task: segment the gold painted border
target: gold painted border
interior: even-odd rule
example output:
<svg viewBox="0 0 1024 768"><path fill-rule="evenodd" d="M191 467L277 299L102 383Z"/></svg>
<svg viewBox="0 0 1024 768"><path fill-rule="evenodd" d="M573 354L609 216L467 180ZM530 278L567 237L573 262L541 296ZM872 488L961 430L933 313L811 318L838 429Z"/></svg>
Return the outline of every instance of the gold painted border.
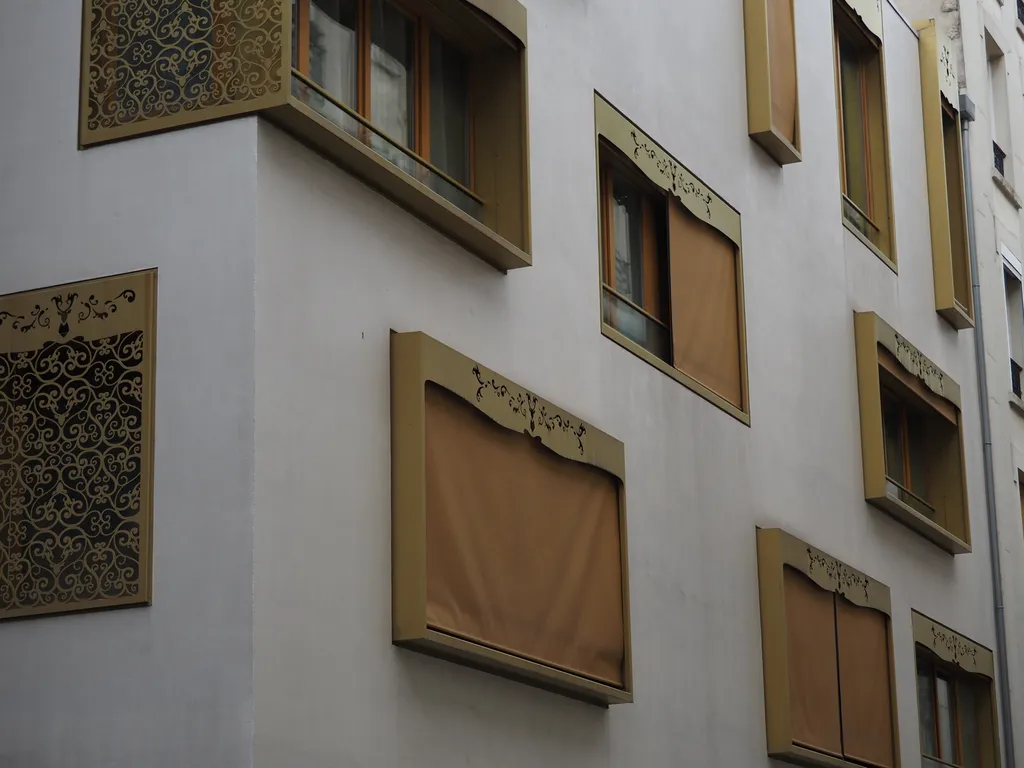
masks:
<svg viewBox="0 0 1024 768"><path fill-rule="evenodd" d="M741 233L741 218L739 212L690 172L599 94L595 91L595 188L596 210L600 221L600 145L603 138L632 159L633 154L602 131L602 112L606 130L611 130L621 141L628 141L639 157L647 159L646 167L636 166L660 188L671 193L699 218L720 231L736 244L737 272L737 296L739 312L739 344L743 408L738 407L713 390L650 352L604 322L600 300L598 304L602 334L606 337L749 427L751 423L748 368L743 253ZM659 165L650 155L638 152L641 141L665 154ZM673 191L673 179L676 187L690 189L701 196L702 203L694 203L696 210L682 197L690 197L689 193ZM599 269L597 281L598 297L603 296L603 287Z"/></svg>
<svg viewBox="0 0 1024 768"><path fill-rule="evenodd" d="M774 126L771 103L771 58L768 34L768 0L744 0L748 125L748 133L780 166L802 162L799 85L799 74L797 65L796 90L797 96L795 145L791 142ZM799 52L795 50L794 56L798 66ZM795 12L792 16L795 24Z"/></svg>
<svg viewBox="0 0 1024 768"><path fill-rule="evenodd" d="M624 445L613 437L421 332L391 334L392 539L392 641L398 645L482 669L602 706L633 701L633 685L629 599ZM431 629L426 622L426 481L425 458L425 382L439 384L504 428L527 433L563 458L594 466L620 479L619 507L625 656L622 689Z"/></svg>
<svg viewBox="0 0 1024 768"><path fill-rule="evenodd" d="M782 530L758 528L756 534L758 578L761 624L767 749L770 757L792 763L829 768L845 768L859 763L830 756L795 744L792 736L785 599L783 569L787 566L794 568L812 580L821 588L841 595L858 606L880 611L888 617L889 671L895 768L900 768L900 744L893 650L891 593L886 585Z"/></svg>
<svg viewBox="0 0 1024 768"><path fill-rule="evenodd" d="M968 293L968 306L964 307L955 299L953 256L948 202L947 173L944 140L942 99L952 108L956 120L958 153L962 155L956 59L946 41L938 33L936 21L932 19L915 25L919 35L924 130L936 311L958 331L974 327L973 314L973 295ZM967 221L966 201L961 195L963 222ZM968 246L965 232L962 247L966 258ZM972 279L970 264L967 259L968 282ZM961 189L964 184L961 167Z"/></svg>
<svg viewBox="0 0 1024 768"><path fill-rule="evenodd" d="M963 554L971 551L970 534L970 520L966 485L963 429L962 416L957 419L961 460L961 485L965 538L961 539L900 500L887 494L878 349L879 345L891 352L908 372L920 379L932 392L950 402L959 412L961 408L959 385L907 340L874 312L855 312L854 317L855 341L861 428L862 457L865 500L952 554Z"/></svg>
<svg viewBox="0 0 1024 768"><path fill-rule="evenodd" d="M983 645L975 642L945 625L912 609L912 626L914 642L926 648L940 659L957 667L967 673L976 674L995 680L994 653Z"/></svg>
<svg viewBox="0 0 1024 768"><path fill-rule="evenodd" d="M880 43L883 39L883 27L882 0L841 0L845 5L857 16L866 29L876 36Z"/></svg>
<svg viewBox="0 0 1024 768"><path fill-rule="evenodd" d="M157 309L157 269L142 271L33 289L0 297L0 311L31 318L33 308L39 303L39 297L55 291L74 292L85 298L96 295L101 309L109 313L100 326L82 325L89 320L80 320L78 305L68 319L73 335L90 340L135 330L142 330L146 341L141 369L143 376L143 394L140 487L139 591L138 595L4 611L0 611L0 621L13 619L91 611L119 607L152 605L153 516L154 432L156 384L155 380L157 345L156 323ZM63 339L59 332L59 318L54 311L48 325L37 324L30 332L22 333L13 327L13 317L6 317L0 329L0 350L15 352L35 349L46 343ZM104 303L115 298L125 290L135 290L137 305L126 307L122 301L113 312Z"/></svg>

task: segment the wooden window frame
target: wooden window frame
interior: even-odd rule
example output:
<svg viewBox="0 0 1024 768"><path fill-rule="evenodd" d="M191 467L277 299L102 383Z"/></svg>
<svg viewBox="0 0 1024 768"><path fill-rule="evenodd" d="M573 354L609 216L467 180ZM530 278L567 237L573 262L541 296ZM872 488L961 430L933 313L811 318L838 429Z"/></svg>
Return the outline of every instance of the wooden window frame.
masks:
<svg viewBox="0 0 1024 768"><path fill-rule="evenodd" d="M799 743L793 736L786 603L783 571L790 567L810 580L817 587L860 607L877 611L887 616L888 665L893 747L893 768L900 768L900 747L893 654L891 594L887 586L783 530L758 528L756 533L767 747L768 755L775 759L799 765L826 768L847 768L866 765L863 761L839 756Z"/></svg>
<svg viewBox="0 0 1024 768"><path fill-rule="evenodd" d="M596 209L598 220L599 264L597 285L602 334L746 425L750 425L749 385L748 381L742 245L740 213L672 156L660 145L599 94L595 92L595 124ZM735 248L735 269L739 370L739 405L674 365L649 351L603 320L603 299L606 286L604 275L609 266L608 199L606 195L605 165L609 160L624 168L666 200L666 220L672 216L669 206L716 231ZM670 289L664 296L670 342L677 334L674 327ZM670 288L673 265L671 237L666 237L664 245L668 279L665 287Z"/></svg>
<svg viewBox="0 0 1024 768"><path fill-rule="evenodd" d="M633 675L630 630L629 585L624 444L601 430L421 332L391 334L392 509L392 642L398 646L491 672L593 704L604 706L633 702ZM432 627L427 619L426 393L428 382L447 391L503 428L528 435L562 459L589 465L618 479L619 526L624 645L622 684L621 688L517 654L514 649L499 649Z"/></svg>
<svg viewBox="0 0 1024 768"><path fill-rule="evenodd" d="M971 552L971 539L960 393L960 386L914 346L875 313L859 311L854 318L861 428L861 439L865 500L953 555ZM886 470L883 407L883 387L894 389L898 399L922 413L922 418L933 421L931 430L940 429L945 437L939 442L932 434L930 439L935 451L930 457L930 483L939 483L937 489L930 488L927 505L937 513L931 518L898 497L889 486L894 485Z"/></svg>
<svg viewBox="0 0 1024 768"><path fill-rule="evenodd" d="M947 39L940 34L935 19L915 25L918 32L922 93L922 100L935 300L936 312L954 328L962 330L974 327L974 313L971 268L966 228L967 214L962 158L963 154L956 57ZM955 173L959 179L958 189L950 189L950 173L944 116L954 122L956 148ZM955 276L958 272L964 276L966 283L961 297L957 295ZM959 223L953 221L953 208L958 209Z"/></svg>
<svg viewBox="0 0 1024 768"><path fill-rule="evenodd" d="M833 0L833 50L842 210L841 214L844 226L895 272L898 272L894 229L888 127L885 59L879 15L876 24L866 22L862 0L851 3L841 0ZM846 141L843 116L843 103L839 49L841 37L860 51L860 96L862 104L866 180L869 210L865 211L847 195ZM848 206L877 232L877 242L860 230L847 214Z"/></svg>
<svg viewBox="0 0 1024 768"><path fill-rule="evenodd" d="M978 762L979 768L1000 768L1000 753L998 739L998 715L994 682L994 657L992 651L950 628L912 609L912 630L916 654L915 683L921 671L928 671L934 683L939 676L952 683L956 731L954 735L958 762L946 760L925 754L924 745L920 743L921 757L951 768L963 768L962 730L960 726L960 700L966 686L974 686L979 749ZM932 704L935 709L936 744L941 748L938 732L937 691L935 686ZM920 741L920 712L917 727Z"/></svg>

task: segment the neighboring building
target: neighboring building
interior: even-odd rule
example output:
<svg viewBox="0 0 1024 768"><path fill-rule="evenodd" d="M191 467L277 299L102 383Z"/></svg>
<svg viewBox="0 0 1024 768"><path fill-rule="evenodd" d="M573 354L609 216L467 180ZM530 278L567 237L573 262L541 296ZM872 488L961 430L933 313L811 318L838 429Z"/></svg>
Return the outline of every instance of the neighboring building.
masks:
<svg viewBox="0 0 1024 768"><path fill-rule="evenodd" d="M1012 767L1024 741L1024 492L1022 236L1019 193L1024 174L1024 5L985 0L747 0L740 2L472 0L14 0L0 14L0 307L0 621L0 747L0 766L522 766L771 766L774 759L812 765ZM988 386L980 394L974 341L982 323ZM1000 564L1005 637L992 572ZM991 414L990 466L981 403Z"/></svg>

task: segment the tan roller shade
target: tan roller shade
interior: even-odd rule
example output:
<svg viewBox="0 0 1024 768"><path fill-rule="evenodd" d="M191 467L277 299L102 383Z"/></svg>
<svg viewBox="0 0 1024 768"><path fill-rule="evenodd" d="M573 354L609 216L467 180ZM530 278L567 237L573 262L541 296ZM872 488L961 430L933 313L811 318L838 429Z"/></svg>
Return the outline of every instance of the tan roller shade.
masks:
<svg viewBox="0 0 1024 768"><path fill-rule="evenodd" d="M836 601L836 608L844 753L847 758L863 761L882 766L894 766L887 618L882 612L853 605L840 597Z"/></svg>
<svg viewBox="0 0 1024 768"><path fill-rule="evenodd" d="M692 377L738 407L743 408L740 351L736 248L732 241L688 212L675 199L670 199L669 218L671 308L675 367Z"/></svg>
<svg viewBox="0 0 1024 768"><path fill-rule="evenodd" d="M797 84L795 40L792 0L767 0L772 121L775 128L792 144L796 144Z"/></svg>
<svg viewBox="0 0 1024 768"><path fill-rule="evenodd" d="M427 624L433 628L618 686L623 684L624 636L617 479L593 467L559 457L528 436L502 428L456 396L428 382L426 392L427 577Z"/></svg>
<svg viewBox="0 0 1024 768"><path fill-rule="evenodd" d="M791 720L793 741L839 756L842 751L833 593L818 588L809 578L786 566L783 571L786 611Z"/></svg>

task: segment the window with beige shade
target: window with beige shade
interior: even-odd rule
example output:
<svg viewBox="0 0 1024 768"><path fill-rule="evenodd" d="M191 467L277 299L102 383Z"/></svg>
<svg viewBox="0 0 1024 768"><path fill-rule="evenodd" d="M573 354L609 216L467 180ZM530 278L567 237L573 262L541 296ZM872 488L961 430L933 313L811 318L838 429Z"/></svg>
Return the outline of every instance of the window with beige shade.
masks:
<svg viewBox="0 0 1024 768"><path fill-rule="evenodd" d="M153 270L64 285L0 297L0 619L148 604L151 597L152 469L156 278Z"/></svg>
<svg viewBox="0 0 1024 768"><path fill-rule="evenodd" d="M956 70L956 59L947 36L940 32L935 21L931 20L918 25L928 190L936 311L956 329L973 328L973 304L970 261L968 252L959 107L959 88Z"/></svg>
<svg viewBox="0 0 1024 768"><path fill-rule="evenodd" d="M766 719L769 756L802 765L829 766L855 765L896 768L898 747L892 665L890 597L888 587L779 529L758 529L757 536Z"/></svg>
<svg viewBox="0 0 1024 768"><path fill-rule="evenodd" d="M800 162L800 127L794 4L792 0L744 0L748 125L749 135L780 165Z"/></svg>
<svg viewBox="0 0 1024 768"><path fill-rule="evenodd" d="M739 213L599 95L595 95L599 179L600 261L603 334L743 422L749 424L741 246Z"/></svg>
<svg viewBox="0 0 1024 768"><path fill-rule="evenodd" d="M911 615L916 652L918 720L922 768L995 768L999 765L994 695L992 683L994 669L992 651L915 611Z"/></svg>
<svg viewBox="0 0 1024 768"><path fill-rule="evenodd" d="M622 444L587 423L419 332L392 335L392 433L393 641L400 646L482 668L588 702L605 705L632 701L625 515L624 453Z"/></svg>
<svg viewBox="0 0 1024 768"><path fill-rule="evenodd" d="M875 313L855 313L855 324L865 500L953 554L970 552L970 530L967 499L959 385Z"/></svg>
<svg viewBox="0 0 1024 768"><path fill-rule="evenodd" d="M895 270L896 263L895 244L892 228L892 216L881 7L873 0L833 0L834 44L843 216L846 226Z"/></svg>

